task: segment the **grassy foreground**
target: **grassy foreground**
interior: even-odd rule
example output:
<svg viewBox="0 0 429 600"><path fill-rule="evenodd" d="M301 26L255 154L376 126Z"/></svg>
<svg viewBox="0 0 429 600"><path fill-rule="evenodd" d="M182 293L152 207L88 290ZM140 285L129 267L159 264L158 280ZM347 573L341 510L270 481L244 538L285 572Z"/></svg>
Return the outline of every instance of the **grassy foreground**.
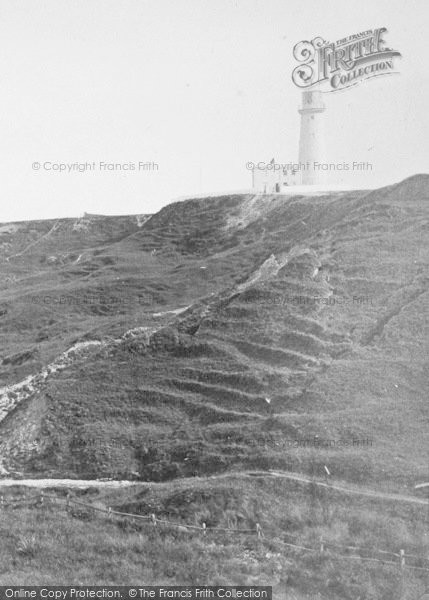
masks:
<svg viewBox="0 0 429 600"><path fill-rule="evenodd" d="M314 547L321 536L332 544L369 548L366 556L376 556L388 561L396 559L373 554L375 548L396 552L403 547L408 555L429 556L426 537L428 513L426 506L393 505L360 498L334 498L314 490L303 490L290 483L253 481L248 484L231 479L222 484L196 480L194 487L185 487L182 482L144 486L136 489L131 504L129 489L105 493L92 489L79 493L79 500L143 514L157 510L157 517L180 523L196 524L206 521L213 527L251 528L259 521L265 534L261 541L256 535L210 532L204 537L199 533L109 517L102 513L74 510L68 514L61 505L28 508L4 506L0 512L0 537L1 585L97 585L204 585L273 585L274 598L344 600L412 600L425 592L429 572L409 569L401 570L398 564L390 565L349 558L358 553L345 551L307 552L286 545L291 542L297 546ZM29 495L17 488L6 493L5 501Z"/></svg>

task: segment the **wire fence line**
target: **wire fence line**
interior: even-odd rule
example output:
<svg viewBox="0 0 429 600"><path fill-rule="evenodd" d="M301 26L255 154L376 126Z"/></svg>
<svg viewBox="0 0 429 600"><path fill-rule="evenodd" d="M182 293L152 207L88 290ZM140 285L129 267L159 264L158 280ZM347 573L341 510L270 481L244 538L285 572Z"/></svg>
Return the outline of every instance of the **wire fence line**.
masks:
<svg viewBox="0 0 429 600"><path fill-rule="evenodd" d="M204 536L209 532L218 532L240 534L251 534L256 535L257 539L262 542L266 539L265 532L278 536L278 530L274 532L267 530L263 530L259 523L252 529L240 529L229 527L209 527L204 522L201 526L175 522L157 518L155 514L143 515L114 510L110 507L105 508L77 500L69 493L65 500L54 495L41 492L40 494L24 499L20 498L11 500L5 500L4 496L0 495L0 508L7 507L17 508L28 506L38 507L60 505L68 512L72 512L72 506L82 507L94 512L105 513L109 519L115 516L143 521L154 526L158 525L164 525L183 531L192 530L202 532ZM367 548L335 544L321 537L317 548L309 547L282 541L276 537L275 542L285 547L306 552L318 553L320 557L325 557L331 560L357 560L377 563L403 569L410 569L420 571L429 572L429 556L421 556L405 553L404 549L400 549L399 553L373 548ZM377 553L391 556L400 559L394 562L383 560L372 556L350 555L331 553L335 549L367 553ZM407 558L427 563L428 567L407 564ZM284 534L292 539L297 539L296 535Z"/></svg>

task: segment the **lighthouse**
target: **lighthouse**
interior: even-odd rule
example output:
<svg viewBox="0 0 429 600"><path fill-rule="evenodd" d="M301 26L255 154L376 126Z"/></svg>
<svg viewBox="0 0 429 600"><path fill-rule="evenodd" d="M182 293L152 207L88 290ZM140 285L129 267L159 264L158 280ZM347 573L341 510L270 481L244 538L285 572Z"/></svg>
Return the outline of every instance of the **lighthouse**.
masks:
<svg viewBox="0 0 429 600"><path fill-rule="evenodd" d="M298 159L298 163L286 162L276 162L274 158L269 162L247 163L252 165L252 187L255 192L264 194L297 192L297 186L306 186L306 192L311 193L326 189L326 169L327 163L325 149L324 122L324 113L326 109L322 92L318 90L302 92L301 105L298 109L300 116L300 129ZM332 188L332 182L329 182L329 187Z"/></svg>
<svg viewBox="0 0 429 600"><path fill-rule="evenodd" d="M302 185L316 185L324 182L324 170L317 166L324 162L326 158L325 153L324 125L323 114L326 109L321 92L317 91L304 91L302 94L302 105L298 112L301 116L299 148L299 162L302 166L301 181Z"/></svg>

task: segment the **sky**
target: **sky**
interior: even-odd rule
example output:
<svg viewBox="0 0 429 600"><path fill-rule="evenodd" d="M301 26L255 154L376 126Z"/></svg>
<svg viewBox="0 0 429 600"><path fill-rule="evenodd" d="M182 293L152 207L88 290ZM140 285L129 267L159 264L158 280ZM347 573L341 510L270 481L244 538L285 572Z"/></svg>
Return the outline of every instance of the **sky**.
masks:
<svg viewBox="0 0 429 600"><path fill-rule="evenodd" d="M0 4L0 172L1 184L0 221L82 216L83 212L109 214L148 214L181 197L250 189L252 176L245 163L275 160L280 163L296 162L298 155L300 90L292 83L291 74L297 63L291 54L295 43L319 36L332 41L369 29L387 27L386 43L403 55L394 63L399 74L369 80L342 92L326 94L325 128L329 162L369 161L372 172L336 174L339 182L359 188L387 185L416 173L429 172L429 80L427 36L428 0L363 0L357 2L306 0L2 0ZM123 166L112 170L110 163Z"/></svg>

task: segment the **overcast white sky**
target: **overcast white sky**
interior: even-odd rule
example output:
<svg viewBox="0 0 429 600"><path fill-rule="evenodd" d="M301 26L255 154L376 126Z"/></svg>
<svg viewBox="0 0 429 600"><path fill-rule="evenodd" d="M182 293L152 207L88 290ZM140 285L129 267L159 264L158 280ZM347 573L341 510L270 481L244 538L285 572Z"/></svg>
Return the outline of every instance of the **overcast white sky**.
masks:
<svg viewBox="0 0 429 600"><path fill-rule="evenodd" d="M343 92L326 94L327 143L330 161L369 161L374 165L372 174L348 175L355 187L389 184L417 172L429 172L429 58L427 38L429 3L425 0L362 0L358 2L301 0L4 0L0 3L0 159L1 190L0 221L82 215L83 211L108 214L151 213L182 195L250 188L251 176L245 167L246 161L265 161L275 157L279 163L297 160L300 91L291 83L291 72L296 64L291 54L295 42L319 36L332 41L369 29L387 26L386 43L404 55L395 63L401 75L376 78ZM159 171L94 171L63 173L31 169L33 161L42 163L157 162Z"/></svg>

